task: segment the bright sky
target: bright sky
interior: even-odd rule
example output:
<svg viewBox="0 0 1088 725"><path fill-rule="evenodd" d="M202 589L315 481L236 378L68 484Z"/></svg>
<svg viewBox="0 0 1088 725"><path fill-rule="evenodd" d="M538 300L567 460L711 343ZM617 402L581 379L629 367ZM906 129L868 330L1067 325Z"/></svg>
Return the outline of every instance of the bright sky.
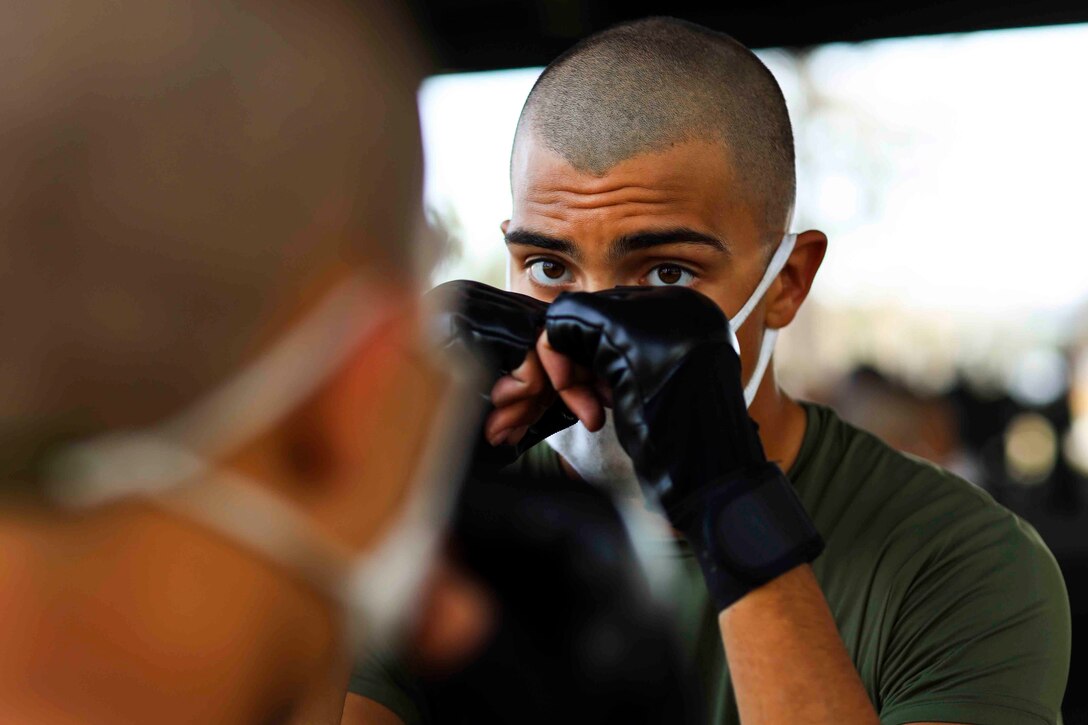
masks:
<svg viewBox="0 0 1088 725"><path fill-rule="evenodd" d="M828 306L888 306L946 314L960 319L1062 315L1088 303L1088 234L1083 211L1088 190L1088 85L1081 74L1088 65L1088 25L824 46L800 59L775 50L760 53L783 85L796 129L799 164L798 225L826 230L832 245L812 295ZM509 215L508 159L513 132L522 103L540 68L502 72L448 75L428 79L420 94L427 167L426 192L429 205L457 217L465 255L440 271L440 278L475 277L499 284L503 250L498 224Z"/></svg>

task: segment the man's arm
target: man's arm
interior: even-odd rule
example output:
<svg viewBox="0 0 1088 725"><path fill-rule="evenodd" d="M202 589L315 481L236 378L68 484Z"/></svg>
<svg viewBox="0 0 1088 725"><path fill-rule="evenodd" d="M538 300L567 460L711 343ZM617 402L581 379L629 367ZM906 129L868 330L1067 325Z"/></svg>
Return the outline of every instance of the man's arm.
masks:
<svg viewBox="0 0 1088 725"><path fill-rule="evenodd" d="M757 723L878 723L877 715L842 641L831 613L810 566L802 565L748 594L720 613L718 618L741 719L747 725Z"/></svg>
<svg viewBox="0 0 1088 725"><path fill-rule="evenodd" d="M572 411L581 407L565 397L571 388L586 388L572 373L572 362L591 368L612 390L618 435L649 495L659 499L672 525L685 535L703 570L712 601L720 611L719 622L742 722L748 725L767 723L878 723L877 714L846 651L822 593L808 564L822 549L822 542L784 475L766 457L745 405L736 354L725 337L728 322L712 302L688 290L621 289L598 294L563 294L549 309L546 334L537 350L553 384Z"/></svg>
<svg viewBox="0 0 1088 725"><path fill-rule="evenodd" d="M805 564L752 592L719 614L719 622L742 723L776 723L780 722L833 723L878 722L876 714L838 632L829 608L810 567ZM939 725L935 723L914 723L911 725Z"/></svg>

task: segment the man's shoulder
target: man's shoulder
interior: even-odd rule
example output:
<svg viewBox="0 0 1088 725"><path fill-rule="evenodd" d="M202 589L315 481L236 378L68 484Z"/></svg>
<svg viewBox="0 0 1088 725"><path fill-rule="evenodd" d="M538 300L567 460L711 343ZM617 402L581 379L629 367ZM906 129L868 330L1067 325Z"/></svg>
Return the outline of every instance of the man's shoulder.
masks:
<svg viewBox="0 0 1088 725"><path fill-rule="evenodd" d="M882 715L891 723L949 718L949 701L974 702L993 722L1051 722L1064 686L1070 642L1068 599L1061 573L1052 554L1032 526L994 500L987 492L937 465L896 450L873 435L848 424L827 407L806 405L814 439L794 482L828 546L813 566L847 645Z"/></svg>
<svg viewBox="0 0 1088 725"><path fill-rule="evenodd" d="M849 502L852 510L892 509L924 507L931 511L943 506L965 511L976 510L1007 514L1006 510L981 488L937 464L895 449L878 437L845 421L830 407L804 402L808 424L801 453L790 474L803 498L817 506Z"/></svg>
<svg viewBox="0 0 1088 725"><path fill-rule="evenodd" d="M1034 528L980 487L935 464L897 450L875 436L844 421L828 407L805 404L813 434L818 437L795 482L809 512L827 542L826 563L844 571L902 594L938 569L972 574L961 581L1007 585L1022 591L1016 580L1033 582L1037 593L1064 597L1064 588L1055 559ZM829 579L837 575L828 570ZM1006 595L1015 598L1015 590Z"/></svg>
<svg viewBox="0 0 1088 725"><path fill-rule="evenodd" d="M863 549L903 567L910 559L920 566L951 558L1020 558L1026 561L1054 560L1035 530L980 487L931 462L894 449L879 438L842 420L831 408L806 403L811 435L818 439L805 443L811 447L794 480L805 504L832 551L838 547L848 547L853 553Z"/></svg>

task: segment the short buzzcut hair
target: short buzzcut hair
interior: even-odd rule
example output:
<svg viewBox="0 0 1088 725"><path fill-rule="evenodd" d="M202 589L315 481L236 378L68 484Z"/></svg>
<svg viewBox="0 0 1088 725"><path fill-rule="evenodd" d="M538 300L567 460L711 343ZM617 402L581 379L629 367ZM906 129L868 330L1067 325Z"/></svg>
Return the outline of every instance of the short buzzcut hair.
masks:
<svg viewBox="0 0 1088 725"><path fill-rule="evenodd" d="M527 131L577 169L601 176L618 163L637 155L666 149L671 143L698 140L721 144L728 154L741 188L764 218L769 242L786 229L796 190L794 142L790 120L781 88L767 67L747 48L729 36L684 20L655 17L620 24L583 39L548 65L531 90L519 120L517 138Z"/></svg>

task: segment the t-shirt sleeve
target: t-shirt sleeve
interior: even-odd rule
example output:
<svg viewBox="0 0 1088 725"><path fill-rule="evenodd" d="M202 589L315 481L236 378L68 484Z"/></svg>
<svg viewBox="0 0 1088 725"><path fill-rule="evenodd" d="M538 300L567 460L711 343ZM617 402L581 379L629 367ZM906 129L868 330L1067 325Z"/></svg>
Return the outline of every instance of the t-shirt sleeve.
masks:
<svg viewBox="0 0 1088 725"><path fill-rule="evenodd" d="M354 669L349 681L349 692L374 701L386 707L399 717L407 725L421 725L427 722L421 693L412 677L393 659L374 654L368 654Z"/></svg>
<svg viewBox="0 0 1088 725"><path fill-rule="evenodd" d="M1058 565L1034 529L1017 517L991 504L985 514L968 516L943 529L951 536L935 535L929 547L921 551L896 610L879 679L879 710L883 725L933 721L1003 725L1061 724L1060 708L1068 674L1071 638L1068 596Z"/></svg>

